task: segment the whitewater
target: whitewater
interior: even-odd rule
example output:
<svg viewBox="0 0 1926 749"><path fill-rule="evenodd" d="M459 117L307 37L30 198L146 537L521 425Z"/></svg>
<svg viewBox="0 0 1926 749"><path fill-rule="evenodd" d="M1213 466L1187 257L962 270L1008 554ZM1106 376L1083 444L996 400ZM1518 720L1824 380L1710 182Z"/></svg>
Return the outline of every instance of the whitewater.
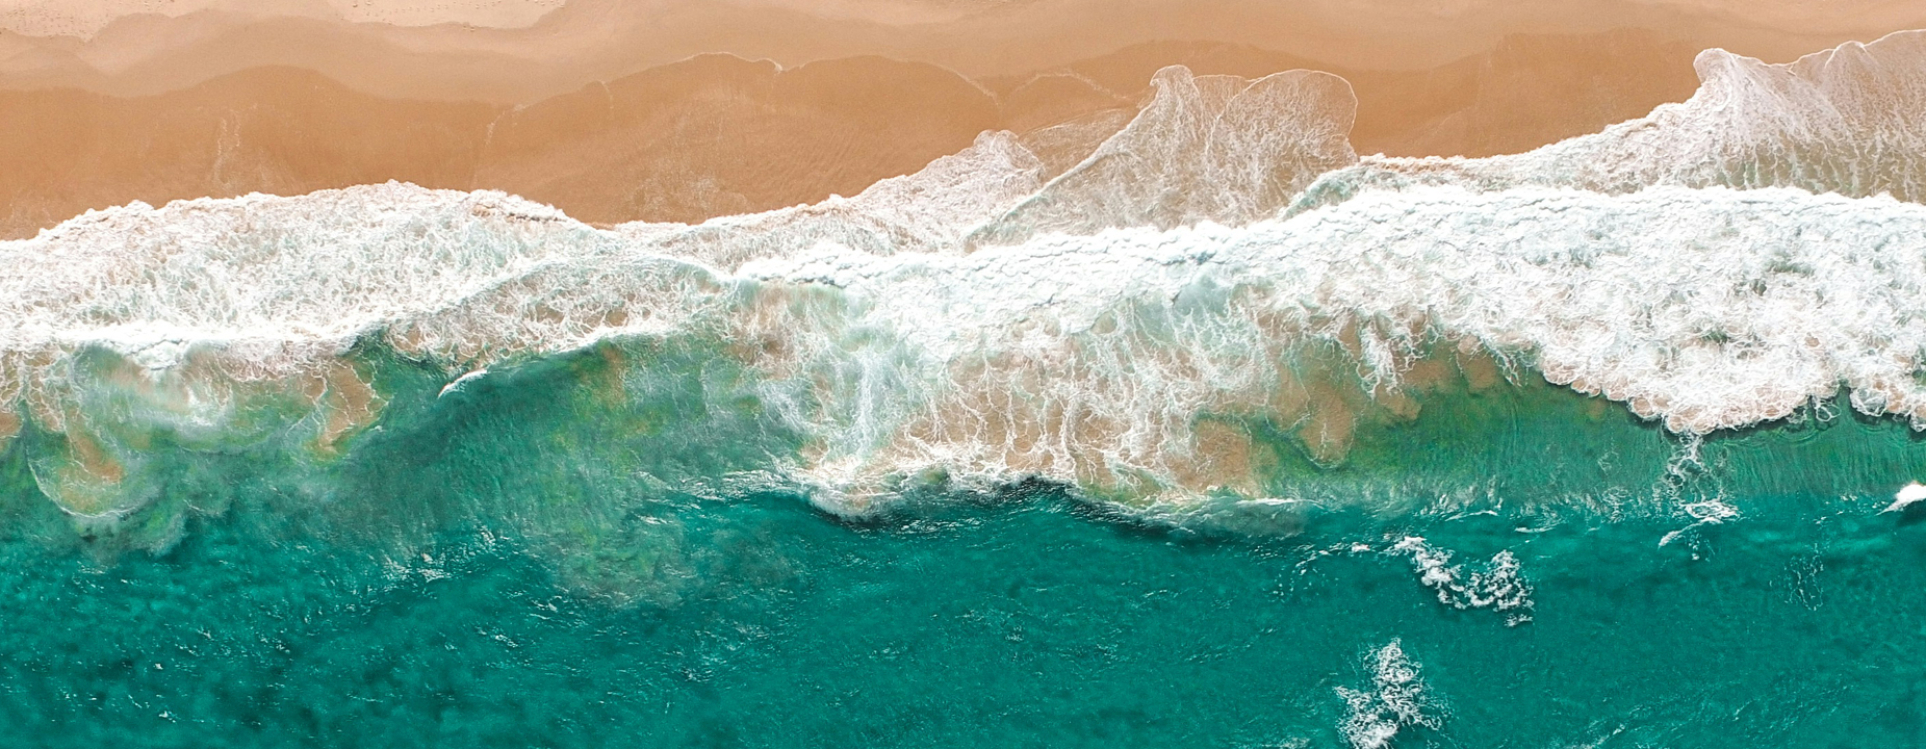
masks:
<svg viewBox="0 0 1926 749"><path fill-rule="evenodd" d="M1359 159L1344 141L1355 105L1342 78L1300 70L1251 81L1166 68L1140 113L1112 133L984 134L973 148L849 198L697 225L633 224L597 229L513 196L376 185L291 197L254 196L105 209L0 249L0 401L19 406L1 425L15 432L24 419L87 439L117 419L149 420L216 440L263 393L306 394L325 448L379 419L383 396L354 374L350 352L371 340L459 375L636 336L724 341L766 409L812 444L781 469L819 488L824 505L857 513L903 477L934 473L984 485L1036 477L1153 502L1193 502L1220 489L1256 499L1266 485L1248 458L1252 419L1297 434L1319 464L1341 464L1362 421L1417 419L1420 395L1454 378L1479 388L1537 378L1613 402L1688 439L1783 420L1844 395L1857 412L1926 428L1926 207L1913 203L1922 101L1914 82L1922 34L1903 34L1778 66L1712 51L1700 56L1701 93L1643 119L1520 155L1478 159ZM107 443L69 458L98 495L138 449ZM71 499L50 479L42 487L80 515L124 514L133 499ZM1306 356L1326 349L1344 361L1307 372ZM1045 147L1089 150L1078 162L1038 156ZM135 405L90 412L108 392Z"/></svg>
<svg viewBox="0 0 1926 749"><path fill-rule="evenodd" d="M1024 133L984 132L970 148L848 197L700 223L593 226L517 196L394 184L99 209L0 249L0 649L0 735L13 745L726 746L1803 746L1926 742L1914 633L1926 612L1926 506L1915 501L1926 449L1926 32L1908 32L1775 65L1712 50L1699 55L1700 92L1639 119L1525 153L1478 159L1360 156L1347 141L1357 105L1343 78L1302 70L1250 80L1164 68L1141 106Z"/></svg>

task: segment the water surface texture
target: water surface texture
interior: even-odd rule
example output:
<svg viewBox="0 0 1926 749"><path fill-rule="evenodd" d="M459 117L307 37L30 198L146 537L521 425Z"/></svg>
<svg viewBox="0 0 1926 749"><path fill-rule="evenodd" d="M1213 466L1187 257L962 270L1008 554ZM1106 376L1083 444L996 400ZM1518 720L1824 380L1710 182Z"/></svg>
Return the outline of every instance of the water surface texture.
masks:
<svg viewBox="0 0 1926 749"><path fill-rule="evenodd" d="M1163 67L1138 102L1025 132L985 130L961 150L842 198L699 221L594 224L519 196L398 184L109 207L0 247L0 744L11 746L727 747L1841 747L1926 746L1926 416L1926 32L1905 32L1775 65L1714 49L1698 55L1699 92L1641 118L1522 153L1476 158L1360 155L1350 139L1361 105L1346 78L1302 69L1249 78Z"/></svg>

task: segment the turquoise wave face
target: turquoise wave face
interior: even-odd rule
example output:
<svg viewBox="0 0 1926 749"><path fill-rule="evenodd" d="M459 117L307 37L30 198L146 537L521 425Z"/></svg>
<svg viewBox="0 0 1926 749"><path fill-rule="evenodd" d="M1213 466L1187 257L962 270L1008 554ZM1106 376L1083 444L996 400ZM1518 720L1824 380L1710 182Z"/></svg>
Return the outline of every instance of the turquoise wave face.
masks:
<svg viewBox="0 0 1926 749"><path fill-rule="evenodd" d="M1892 489L1918 473L1926 445L1901 423L1821 410L1751 431L1686 441L1601 400L1459 361L1392 406L1366 397L1336 349L1302 353L1295 370L1355 417L1341 441L1320 423L1205 416L1242 441L1257 494L1221 493L1185 509L1100 500L1123 484L961 486L938 476L908 477L866 515L833 515L787 470L820 446L786 427L755 377L722 345L691 338L629 340L500 368L447 389L452 373L366 345L349 357L370 408L332 427L299 391L262 390L216 432L152 415L153 397L118 385L111 355L76 369L79 412L57 433L28 416L0 462L5 514L0 730L8 745L247 746L308 742L366 746L1170 746L1787 746L1926 742L1919 621L1926 621L1926 517L1882 511ZM121 514L76 514L87 498Z"/></svg>

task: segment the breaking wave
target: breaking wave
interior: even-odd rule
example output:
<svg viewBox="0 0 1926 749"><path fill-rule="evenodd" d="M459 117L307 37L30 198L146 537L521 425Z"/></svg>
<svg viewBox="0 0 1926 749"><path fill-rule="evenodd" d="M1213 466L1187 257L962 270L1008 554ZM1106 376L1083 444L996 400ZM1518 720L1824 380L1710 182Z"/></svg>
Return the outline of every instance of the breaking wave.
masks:
<svg viewBox="0 0 1926 749"><path fill-rule="evenodd" d="M1476 441L1524 411L1564 414L1543 435L1584 433L1613 444L1574 449L1578 464L1642 463L1604 484L1622 494L1677 492L1681 460L1705 438L1849 408L1926 428L1926 206L1918 205L1923 35L1903 34L1774 67L1714 50L1700 56L1700 94L1641 119L1525 154L1484 159L1358 159L1344 138L1356 106L1342 78L1299 70L1252 81L1165 69L1147 103L1127 122L1105 116L1027 134L985 133L970 149L845 199L698 224L634 224L599 229L513 196L376 185L290 197L210 199L96 211L0 251L0 435L42 435L28 460L36 487L81 524L114 524L152 507L166 478L155 449L219 451L281 439L316 466L351 452L404 403L482 399L495 383L590 352L609 363L605 381L571 380L637 415L671 407L741 431L756 453L727 469L806 485L823 507L856 514L922 486L994 486L1037 477L1128 504L1193 506L1228 498L1491 494L1489 469L1442 460L1420 471L1395 440ZM389 359L436 373L423 397L383 373ZM1365 469L1374 459L1426 480L1388 490ZM1606 401L1662 429L1603 420ZM698 387L664 402L668 376L696 377ZM1572 499L1569 489L1544 488L1542 500Z"/></svg>

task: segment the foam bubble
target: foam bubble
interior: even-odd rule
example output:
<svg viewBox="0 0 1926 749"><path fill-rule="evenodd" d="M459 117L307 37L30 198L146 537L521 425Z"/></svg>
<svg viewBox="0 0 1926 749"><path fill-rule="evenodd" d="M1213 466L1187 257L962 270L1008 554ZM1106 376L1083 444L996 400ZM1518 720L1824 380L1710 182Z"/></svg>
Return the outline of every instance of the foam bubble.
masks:
<svg viewBox="0 0 1926 749"><path fill-rule="evenodd" d="M1237 224L1265 216L1288 204L1317 174L1357 161L1347 140L1357 105L1348 82L1327 73L1301 70L1282 72L1251 81L1233 76L1194 76L1184 66L1170 66L1153 76L1154 96L1128 125L1102 143L1092 154L970 237L973 244L1012 244L1048 231L1087 234L1109 227L1152 226L1165 229L1205 221Z"/></svg>
<svg viewBox="0 0 1926 749"><path fill-rule="evenodd" d="M1422 678L1419 665L1408 657L1399 640L1394 640L1368 655L1365 665L1371 676L1371 686L1360 690L1338 687L1335 692L1347 705L1350 714L1338 728L1341 734L1354 749L1385 749L1404 730L1416 727L1438 730L1442 727L1443 707L1433 696Z"/></svg>
<svg viewBox="0 0 1926 749"><path fill-rule="evenodd" d="M1870 44L1850 43L1785 64L1771 64L1718 49L1703 51L1694 62L1702 85L1688 101L1659 106L1646 116L1520 154L1478 158L1366 157L1357 167L1332 171L1310 187L1299 208L1342 200L1366 187L1393 188L1422 184L1453 184L1475 189L1500 190L1526 185L1558 186L1622 194L1660 185L1745 188L1790 187L1862 197L1885 193L1909 201L1926 201L1926 31L1896 32Z"/></svg>
<svg viewBox="0 0 1926 749"><path fill-rule="evenodd" d="M696 226L648 224L625 224L617 230L631 239L655 244L661 252L727 269L755 259L788 256L828 243L874 255L962 252L965 234L1029 197L1044 186L1046 166L1016 135L1001 131L982 133L971 148L937 160L914 174L882 180L852 198L833 197L820 203L740 216L719 217Z"/></svg>
<svg viewBox="0 0 1926 749"><path fill-rule="evenodd" d="M1926 485L1922 485L1916 482L1912 482L1903 487L1896 493L1893 502L1881 512L1884 513L1902 511L1909 507L1922 501L1926 501Z"/></svg>
<svg viewBox="0 0 1926 749"><path fill-rule="evenodd" d="M1110 229L1091 236L1054 234L973 253L871 252L825 240L746 262L734 271L673 253L688 226L596 230L515 198L384 185L289 198L254 197L107 210L0 249L0 399L28 404L57 429L74 400L66 370L81 352L103 348L130 363L129 376L160 384L169 372L206 370L195 382L316 382L356 340L376 334L400 352L468 370L626 335L701 335L724 339L765 383L762 401L823 447L803 465L813 479L861 497L892 477L932 470L996 481L1033 475L1150 498L1193 499L1217 490L1259 496L1246 420L1265 419L1299 434L1319 462L1342 462L1363 414L1411 419L1440 341L1536 368L1548 381L1612 399L1680 434L1697 435L1782 418L1846 388L1859 411L1926 423L1921 354L1926 348L1926 206L1789 191L1658 188L1623 196L1531 187L1481 193L1448 186L1367 192L1336 206L1242 226ZM193 419L220 421L240 396L202 387ZM778 230L756 225L739 230L742 241L765 241Z"/></svg>
<svg viewBox="0 0 1926 749"><path fill-rule="evenodd" d="M1436 592L1440 602L1460 610L1489 608L1505 614L1508 627L1530 622L1534 603L1531 598L1532 586L1522 575L1517 557L1507 550L1500 551L1481 569L1467 570L1465 565L1451 565L1452 553L1432 546L1422 537L1410 536L1400 540L1388 549L1388 553L1410 557L1422 583Z"/></svg>
<svg viewBox="0 0 1926 749"><path fill-rule="evenodd" d="M1682 528L1666 533L1657 544L1661 547L1667 546L1699 528L1710 525L1718 525L1741 515L1737 509L1717 498L1709 498L1685 504L1678 509L1693 520L1690 524Z"/></svg>

